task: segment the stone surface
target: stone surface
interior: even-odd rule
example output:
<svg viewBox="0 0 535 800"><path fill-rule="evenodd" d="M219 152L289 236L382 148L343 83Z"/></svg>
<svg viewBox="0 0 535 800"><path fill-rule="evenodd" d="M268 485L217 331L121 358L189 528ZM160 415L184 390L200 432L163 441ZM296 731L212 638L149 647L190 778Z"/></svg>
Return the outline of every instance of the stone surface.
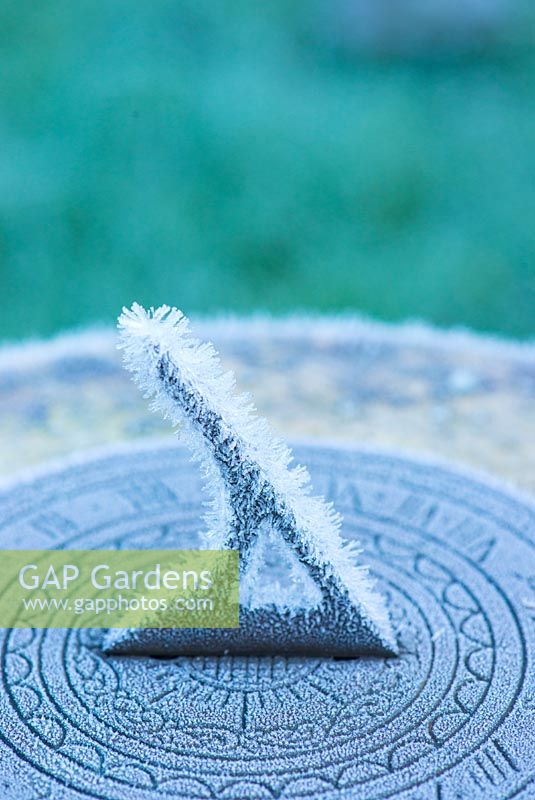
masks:
<svg viewBox="0 0 535 800"><path fill-rule="evenodd" d="M181 657L169 660L102 655L102 631L3 631L1 636L0 781L5 797L26 799L123 798L334 798L420 800L500 800L532 797L535 759L535 558L535 508L528 502L466 474L399 457L349 449L296 446L297 458L309 465L315 489L331 498L345 517L343 535L359 538L390 608L402 652L397 659L368 658L341 660L314 658ZM185 451L173 446L109 456L48 475L0 495L0 535L3 547L179 547L194 544L202 511L199 478Z"/></svg>
<svg viewBox="0 0 535 800"><path fill-rule="evenodd" d="M197 336L216 342L225 365L235 370L239 387L252 392L259 410L284 437L323 437L347 444L353 442L414 450L486 470L535 492L535 345L517 345L464 333L442 333L420 326L390 326L350 320L304 319L286 321L250 320L195 323ZM10 476L16 470L85 448L151 436L170 435L166 423L150 413L121 366L114 332L74 335L51 342L0 350L0 474Z"/></svg>

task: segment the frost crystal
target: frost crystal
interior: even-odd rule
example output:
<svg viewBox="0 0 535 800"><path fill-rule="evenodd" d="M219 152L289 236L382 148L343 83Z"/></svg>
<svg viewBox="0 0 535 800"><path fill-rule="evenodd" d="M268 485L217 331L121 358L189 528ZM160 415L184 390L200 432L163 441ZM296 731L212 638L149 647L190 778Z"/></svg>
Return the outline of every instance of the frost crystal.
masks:
<svg viewBox="0 0 535 800"><path fill-rule="evenodd" d="M147 397L152 397L152 408L179 426L183 437L201 465L210 497L205 541L210 548L239 549L241 580L240 628L223 630L155 629L110 632L106 648L111 652L198 653L318 653L350 656L365 653L395 654L396 644L382 596L376 592L366 567L357 565L360 550L352 543L344 543L340 535L341 519L328 502L311 495L309 474L303 466L291 466L292 456L287 446L272 433L265 419L257 417L249 397L235 393L234 374L223 371L212 344L199 342L190 332L188 319L177 309L165 306L147 311L135 302L130 310L124 308L118 324L125 365Z"/></svg>

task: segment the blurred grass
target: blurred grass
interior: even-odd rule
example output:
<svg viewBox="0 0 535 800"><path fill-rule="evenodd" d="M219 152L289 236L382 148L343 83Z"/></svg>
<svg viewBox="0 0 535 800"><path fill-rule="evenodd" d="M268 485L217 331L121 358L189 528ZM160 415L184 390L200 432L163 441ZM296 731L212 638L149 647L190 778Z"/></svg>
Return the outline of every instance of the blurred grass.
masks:
<svg viewBox="0 0 535 800"><path fill-rule="evenodd" d="M459 324L520 336L535 334L535 55L528 46L511 46L458 59L361 59L338 52L314 24L314 4L276 0L264 4L233 0L75 0L4 0L0 5L0 337L45 334L91 320L111 321L124 303L177 304L187 312L218 310L357 310L391 320L417 315L441 325Z"/></svg>

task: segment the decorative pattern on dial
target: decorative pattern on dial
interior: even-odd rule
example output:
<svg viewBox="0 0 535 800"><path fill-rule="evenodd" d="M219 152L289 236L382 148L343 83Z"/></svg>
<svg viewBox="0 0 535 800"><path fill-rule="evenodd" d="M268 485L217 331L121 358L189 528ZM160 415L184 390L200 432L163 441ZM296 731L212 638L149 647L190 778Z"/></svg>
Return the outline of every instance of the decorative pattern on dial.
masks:
<svg viewBox="0 0 535 800"><path fill-rule="evenodd" d="M422 800L525 799L535 795L535 673L533 667L535 624L535 510L527 503L490 484L448 470L383 454L304 446L294 448L298 459L309 466L316 491L327 494L344 516L344 536L358 538L389 605L401 648L400 658L355 660L224 657L174 658L106 657L101 652L102 631L2 631L0 715L0 779L7 797L29 798L215 798L241 800L257 798L342 798ZM119 548L195 546L202 499L196 471L181 448L164 448L113 455L47 475L0 496L0 534L3 547Z"/></svg>

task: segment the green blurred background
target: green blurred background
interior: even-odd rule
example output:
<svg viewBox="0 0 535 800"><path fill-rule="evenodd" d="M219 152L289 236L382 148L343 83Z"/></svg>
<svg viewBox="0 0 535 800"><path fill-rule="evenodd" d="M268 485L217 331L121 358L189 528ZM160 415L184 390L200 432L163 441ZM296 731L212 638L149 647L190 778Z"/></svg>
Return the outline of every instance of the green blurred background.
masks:
<svg viewBox="0 0 535 800"><path fill-rule="evenodd" d="M357 311L392 321L417 316L441 325L457 324L523 337L535 334L535 62L529 18L507 13L492 24L488 21L466 36L459 1L460 26L410 24L411 36L389 19L389 30L374 27L345 2L182 0L1 0L0 13L0 338L50 333L80 324L113 320L124 303L175 304L187 311Z"/></svg>

